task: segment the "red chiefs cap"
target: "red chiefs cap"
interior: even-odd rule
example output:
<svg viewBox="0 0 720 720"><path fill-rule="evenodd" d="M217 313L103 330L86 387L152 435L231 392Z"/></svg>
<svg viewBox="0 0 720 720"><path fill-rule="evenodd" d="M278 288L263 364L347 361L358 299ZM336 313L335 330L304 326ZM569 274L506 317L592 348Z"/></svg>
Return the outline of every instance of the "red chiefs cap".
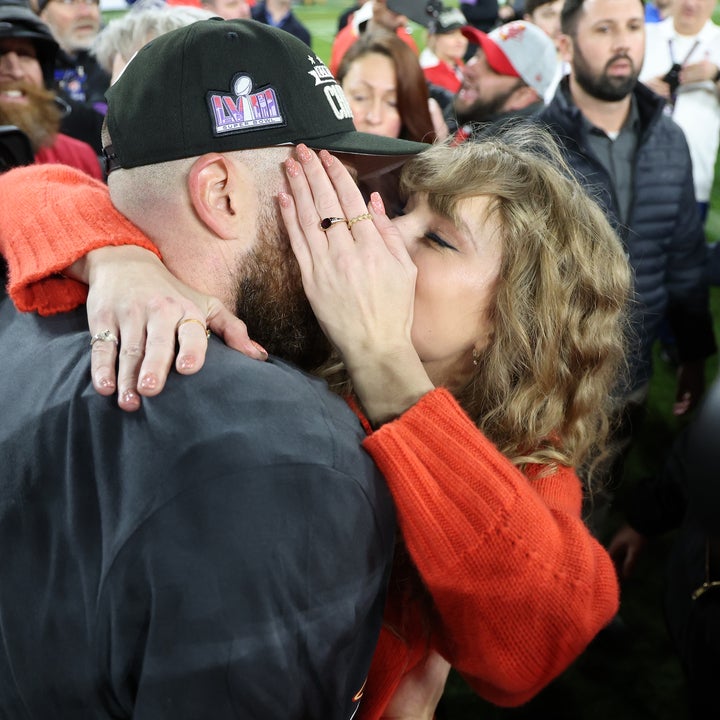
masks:
<svg viewBox="0 0 720 720"><path fill-rule="evenodd" d="M554 44L547 34L535 25L522 21L515 21L501 26L487 34L471 26L463 26L462 33L472 42L481 46L490 67L498 74L507 76L520 78L542 97L549 87L555 75L558 61Z"/></svg>

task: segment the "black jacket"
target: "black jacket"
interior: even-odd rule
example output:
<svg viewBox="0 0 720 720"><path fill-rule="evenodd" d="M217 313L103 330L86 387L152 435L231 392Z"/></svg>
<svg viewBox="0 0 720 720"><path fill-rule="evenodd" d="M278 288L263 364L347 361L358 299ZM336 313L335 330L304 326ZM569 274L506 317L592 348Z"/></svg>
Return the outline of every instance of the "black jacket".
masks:
<svg viewBox="0 0 720 720"><path fill-rule="evenodd" d="M649 381L651 373L651 348L657 338L661 321L666 313L676 337L681 362L704 359L716 350L709 304L708 288L704 273L707 253L703 230L695 199L690 156L682 130L663 113L664 101L639 82L634 91L640 117L641 131L636 155L632 197L628 225L623 227L618 218L617 202L610 177L590 148L580 110L569 100L567 77L561 84L552 101L538 116L556 135L569 163L584 186L595 196L624 243L635 277L636 301L633 310L633 328L635 335L630 361L630 389L636 389Z"/></svg>
<svg viewBox="0 0 720 720"><path fill-rule="evenodd" d="M394 512L388 488L360 444L365 436L357 417L324 383L275 358L260 364L211 340L204 372L189 380L173 373L162 396L148 399L137 413L121 412L114 398L99 396L91 387L86 310L49 317L18 313L7 298L0 303L0 339L4 372L0 382L0 546L0 716L5 720L40 718L174 720L258 718L264 720L347 719L354 713L381 627L385 586L394 550Z"/></svg>

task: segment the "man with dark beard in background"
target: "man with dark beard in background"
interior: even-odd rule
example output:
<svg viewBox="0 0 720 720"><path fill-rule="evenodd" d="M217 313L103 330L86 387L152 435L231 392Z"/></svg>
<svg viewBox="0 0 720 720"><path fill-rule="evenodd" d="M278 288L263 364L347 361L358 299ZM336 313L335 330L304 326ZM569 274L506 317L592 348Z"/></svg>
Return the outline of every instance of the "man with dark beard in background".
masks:
<svg viewBox="0 0 720 720"><path fill-rule="evenodd" d="M59 132L63 111L56 98L55 93L47 88L51 87L57 46L49 30L21 0L1 0L0 5L0 125L14 125L24 132L30 141L37 163L59 163L73 166L101 180L102 173L98 159L92 148L83 142Z"/></svg>
<svg viewBox="0 0 720 720"><path fill-rule="evenodd" d="M684 414L698 402L704 390L704 362L716 350L704 270L707 250L695 198L690 155L682 130L663 113L664 101L638 81L645 50L644 6L641 0L566 0L561 13L561 48L572 70L562 81L551 103L538 117L552 128L579 180L588 186L623 240L634 272L636 298L631 319L632 341L627 388L622 389L621 425L617 435L618 444L626 450L642 419L652 370L652 348L666 313L676 337L680 361L674 414ZM595 501L594 529L602 535L604 502ZM622 477L623 454L613 469L609 485L616 488ZM622 548L616 548L616 560L622 565Z"/></svg>
<svg viewBox="0 0 720 720"><path fill-rule="evenodd" d="M462 86L457 93L444 99L432 93L444 109L445 119L451 132L457 131L457 140L467 139L487 125L507 120L532 116L544 107L544 95L553 80L556 70L556 51L550 38L536 26L526 21L515 21L497 28L488 34L467 25L461 30L469 41L479 46L476 53L465 65Z"/></svg>

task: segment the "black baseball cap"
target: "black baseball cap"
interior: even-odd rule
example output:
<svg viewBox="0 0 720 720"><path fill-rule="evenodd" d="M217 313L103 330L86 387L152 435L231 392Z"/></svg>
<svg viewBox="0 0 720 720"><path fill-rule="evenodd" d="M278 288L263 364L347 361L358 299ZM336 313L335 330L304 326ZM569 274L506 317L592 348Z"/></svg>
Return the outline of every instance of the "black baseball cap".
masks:
<svg viewBox="0 0 720 720"><path fill-rule="evenodd" d="M54 69L58 45L47 25L41 21L24 0L0 0L0 38L18 38L30 40L35 47L38 61L41 66L46 87L52 88L54 80Z"/></svg>
<svg viewBox="0 0 720 720"><path fill-rule="evenodd" d="M109 169L136 167L210 153L304 143L310 147L353 156L353 162L362 176L401 165L407 158L427 148L426 144L357 132L345 95L326 66L307 45L285 31L251 20L225 20L214 18L179 28L153 40L136 54L106 95L108 102L107 122L112 145L104 149Z"/></svg>
<svg viewBox="0 0 720 720"><path fill-rule="evenodd" d="M441 10L436 17L432 20L428 26L430 32L436 34L445 34L464 27L468 24L463 13L457 8L453 7Z"/></svg>

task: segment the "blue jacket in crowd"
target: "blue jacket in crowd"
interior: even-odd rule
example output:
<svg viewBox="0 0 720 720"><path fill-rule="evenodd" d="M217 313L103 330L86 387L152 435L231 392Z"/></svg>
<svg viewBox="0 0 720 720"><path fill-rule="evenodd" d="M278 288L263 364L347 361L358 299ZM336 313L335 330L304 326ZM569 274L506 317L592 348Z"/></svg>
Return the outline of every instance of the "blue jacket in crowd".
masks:
<svg viewBox="0 0 720 720"><path fill-rule="evenodd" d="M610 176L590 148L586 124L582 122L581 111L569 100L568 82L566 77L549 105L538 116L556 135L569 163L584 186L595 196L624 243L635 277L636 302L633 309L632 326L635 336L631 343L629 391L638 389L649 381L651 374L651 348L658 335L661 322L666 315L676 336L680 362L704 359L716 351L705 271L707 252L703 230L695 199L690 156L682 130L663 112L664 101L639 82L634 91L640 119L641 130L635 159L632 197L627 227L620 222L617 199Z"/></svg>

